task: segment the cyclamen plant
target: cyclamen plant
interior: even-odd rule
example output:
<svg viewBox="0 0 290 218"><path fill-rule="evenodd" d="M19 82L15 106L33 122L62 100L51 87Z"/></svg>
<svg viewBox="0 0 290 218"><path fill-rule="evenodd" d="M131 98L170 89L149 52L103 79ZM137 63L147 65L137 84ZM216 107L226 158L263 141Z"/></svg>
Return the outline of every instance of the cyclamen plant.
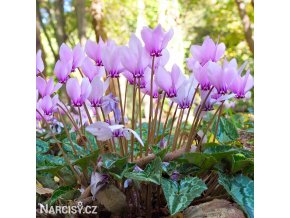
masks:
<svg viewBox="0 0 290 218"><path fill-rule="evenodd" d="M156 147L160 150L166 150L163 160L165 163L190 152L200 152L207 133L217 116L213 143L216 139L217 129L225 102L243 99L253 86L253 78L249 70L243 73L247 63L239 67L236 59L226 60L225 56L226 46L222 43L215 43L210 37L206 37L202 45L192 45L190 49L191 56L186 61L190 75L186 75L178 65L174 64L170 70L166 67L170 54L166 48L173 36L173 29L165 33L159 24L154 30L144 26L141 32L142 42L135 34L131 35L128 45L118 45L112 40L104 41L100 38L98 43L88 40L84 48L79 44L72 48L63 43L59 50L59 59L55 64L53 77L47 78L43 75L44 65L41 56L41 51L37 51L36 68L36 86L37 97L36 109L37 131L41 132L49 131L59 148L67 164L79 183L84 189L89 188L94 199L101 188L109 184L108 174L104 174L102 169L103 165L102 154L115 154L125 158L130 163L135 164L134 172L146 174L144 167L151 161L157 161L158 155L154 151ZM78 144L91 153L98 149L100 157L94 165L94 171L91 175L91 185L84 185L81 178L81 173L76 168L57 138L57 133L49 127L60 122L69 140L75 155L79 155L69 133L74 130L78 137ZM69 100L68 101L56 94L63 85ZM143 100L147 95L149 99L149 117L145 116L145 104ZM180 173L175 170L171 176L171 180L175 182L180 179ZM135 178L129 178L123 183L125 189L131 186ZM188 124L190 128L187 136L180 134L185 127L182 123ZM126 78L126 89L122 89L120 83L120 77ZM200 136L200 127L203 122L207 122L206 129ZM203 120L207 112L213 115L210 121ZM94 144L87 139L88 134L92 134L95 138ZM132 89L132 102L128 102L129 89ZM73 72L81 76L80 80L73 76ZM167 112L165 105L169 104ZM197 135L201 139L196 141ZM54 84L55 77L58 82ZM175 210L169 208L171 212Z"/></svg>

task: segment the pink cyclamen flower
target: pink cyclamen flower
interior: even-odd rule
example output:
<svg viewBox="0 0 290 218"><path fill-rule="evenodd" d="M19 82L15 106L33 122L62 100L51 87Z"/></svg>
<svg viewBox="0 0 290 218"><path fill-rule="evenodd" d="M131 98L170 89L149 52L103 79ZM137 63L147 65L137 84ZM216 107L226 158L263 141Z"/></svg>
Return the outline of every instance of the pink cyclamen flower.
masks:
<svg viewBox="0 0 290 218"><path fill-rule="evenodd" d="M83 62L81 67L82 71L87 78L88 76L90 83L97 75L97 77L101 77L105 74L105 70L104 69L102 66L98 66L94 65L93 61L90 58L86 57Z"/></svg>
<svg viewBox="0 0 290 218"><path fill-rule="evenodd" d="M36 87L38 91L42 98L43 97L47 95L50 95L59 90L59 89L62 85L61 83L57 83L55 86L54 83L53 78L50 78L47 82L44 78L40 77L37 77L36 80Z"/></svg>
<svg viewBox="0 0 290 218"><path fill-rule="evenodd" d="M163 68L162 67L158 68L157 72L156 73L156 82L159 87L166 92L167 96L170 98L172 98L177 96L177 91L178 89L186 79L184 75L182 73L179 67L175 64L174 64L170 73L168 72Z"/></svg>
<svg viewBox="0 0 290 218"><path fill-rule="evenodd" d="M96 194L104 187L108 184L109 184L109 175L96 172L93 172L91 176L91 180L90 185L91 189L92 199L95 200L96 198Z"/></svg>
<svg viewBox="0 0 290 218"><path fill-rule="evenodd" d="M226 94L231 83L235 77L236 73L235 71L226 69L227 68L223 68L218 64L213 62L209 62L208 69L208 78L210 82L216 89L218 94Z"/></svg>
<svg viewBox="0 0 290 218"><path fill-rule="evenodd" d="M194 67L197 62L198 63L203 66L204 65L209 61L216 62L223 56L225 51L225 47L224 43L216 44L214 42L208 35L201 46L197 45L192 45L190 49L190 51L192 55L192 57L187 59L187 65L189 69L195 68Z"/></svg>
<svg viewBox="0 0 290 218"><path fill-rule="evenodd" d="M91 91L89 98L88 98L90 102L92 107L101 107L103 103L103 98L107 89L108 89L109 85L109 80L108 78L105 82L101 81L101 79L97 77L95 77L91 83L92 90Z"/></svg>
<svg viewBox="0 0 290 218"><path fill-rule="evenodd" d="M211 85L208 75L208 64L206 64L203 66L202 66L198 63L197 62L196 68L193 69L193 73L197 81L199 82L201 89L205 91L210 89Z"/></svg>
<svg viewBox="0 0 290 218"><path fill-rule="evenodd" d="M129 47L122 47L121 50L122 54L121 61L125 69L132 73L135 78L139 78L143 77L145 69L147 68L150 62L150 57L146 51L142 46L141 41L137 38L135 34L131 34L131 36L129 42Z"/></svg>
<svg viewBox="0 0 290 218"><path fill-rule="evenodd" d="M71 62L67 62L59 60L58 60L55 65L54 70L54 72L59 82L65 84L69 77L69 75L71 72L72 64Z"/></svg>
<svg viewBox="0 0 290 218"><path fill-rule="evenodd" d="M230 90L234 93L235 93L235 97L239 99L241 98L245 98L246 95L249 90L253 87L254 83L253 77L251 76L250 71L249 69L244 76L242 76L238 74L236 75L234 80L233 81L230 86Z"/></svg>
<svg viewBox="0 0 290 218"><path fill-rule="evenodd" d="M190 107L191 106L191 102L195 91L197 87L197 81L195 80L193 75L191 75L191 77L183 82L182 84L177 91L177 96L174 98L172 100L177 103L180 109L186 109Z"/></svg>
<svg viewBox="0 0 290 218"><path fill-rule="evenodd" d="M119 108L119 101L118 97L115 96L111 93L106 96L103 97L102 102L102 108L106 116L111 112L113 112L116 119L116 121L118 124L121 120L121 112Z"/></svg>
<svg viewBox="0 0 290 218"><path fill-rule="evenodd" d="M40 50L38 50L36 57L36 75L37 75L42 72L43 72L44 68L44 64L41 56L42 55L42 51Z"/></svg>
<svg viewBox="0 0 290 218"><path fill-rule="evenodd" d="M81 84L79 84L78 80L75 78L71 78L67 81L66 88L67 93L71 100L73 105L77 107L78 107L82 106L85 102L85 101L89 96L91 92L91 85L88 78L83 78Z"/></svg>
<svg viewBox="0 0 290 218"><path fill-rule="evenodd" d="M133 130L129 128L125 128L124 125L109 125L109 124L105 122L98 121L85 128L85 129L93 135L96 136L98 140L103 141L105 141L113 138L114 137L123 137L130 141L132 133L134 136L139 142L143 147L144 145L144 144L139 135Z"/></svg>
<svg viewBox="0 0 290 218"><path fill-rule="evenodd" d="M85 51L89 58L90 57L95 62L97 66L103 66L102 59L101 55L102 49L105 45L105 44L100 36L99 41L98 43L97 43L90 40L87 40L85 47Z"/></svg>
<svg viewBox="0 0 290 218"><path fill-rule="evenodd" d="M167 32L164 32L160 24L159 24L153 29L151 29L147 27L143 27L142 31L141 32L141 36L143 40L147 51L151 56L155 56L158 57L162 55L162 50L165 49L169 41L170 41L174 34L173 29L171 29Z"/></svg>
<svg viewBox="0 0 290 218"><path fill-rule="evenodd" d="M125 69L122 73L122 75L126 78L130 85L134 85L134 79L133 74L126 70Z"/></svg>
<svg viewBox="0 0 290 218"><path fill-rule="evenodd" d="M59 102L59 98L58 95L55 95L55 96L51 98L50 96L46 96L39 100L38 105L39 103L39 108L43 111L44 115L50 116L55 112L57 112L57 103Z"/></svg>
<svg viewBox="0 0 290 218"><path fill-rule="evenodd" d="M214 110L213 106L216 104L220 104L223 100L224 101L228 100L234 97L234 94L225 94L227 95L218 94L216 90L212 91L206 100L206 96L208 95L209 90L205 91L201 90L201 106L203 103L205 99L206 101L202 110L205 111L209 111Z"/></svg>
<svg viewBox="0 0 290 218"><path fill-rule="evenodd" d="M71 62L71 72L74 72L76 68L80 67L85 57L85 53L82 48L80 44L77 44L73 49L73 50L70 48L64 43L63 43L60 48L59 54L60 58L61 61L66 62Z"/></svg>
<svg viewBox="0 0 290 218"><path fill-rule="evenodd" d="M106 46L102 48L102 58L103 64L109 76L113 78L118 78L120 73L122 72L124 68L123 67L121 63L121 57L120 52L121 54L121 48L114 43L113 41L109 41Z"/></svg>

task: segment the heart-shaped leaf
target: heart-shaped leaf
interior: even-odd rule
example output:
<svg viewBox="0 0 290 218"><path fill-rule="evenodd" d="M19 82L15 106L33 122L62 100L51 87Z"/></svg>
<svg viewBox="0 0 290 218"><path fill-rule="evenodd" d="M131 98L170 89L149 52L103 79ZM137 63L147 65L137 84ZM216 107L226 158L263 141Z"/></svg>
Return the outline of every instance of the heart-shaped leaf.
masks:
<svg viewBox="0 0 290 218"><path fill-rule="evenodd" d="M160 183L162 168L162 162L160 158L161 157L156 157L153 161L146 166L145 170L141 171L137 171L129 172L124 173L124 176L127 178L139 181L150 182L154 183L159 185Z"/></svg>
<svg viewBox="0 0 290 218"><path fill-rule="evenodd" d="M171 215L173 215L181 211L187 207L195 198L200 196L201 195L203 191L207 189L207 187L202 180L196 177L188 177L183 179L182 179L179 184L175 181L162 178L161 181L162 188L168 205L169 210Z"/></svg>
<svg viewBox="0 0 290 218"><path fill-rule="evenodd" d="M219 173L219 178L218 180L219 182L233 198L234 199L236 203L238 203L247 215L249 218L253 218L254 216L254 181L247 177L241 174L234 177L233 176L229 176Z"/></svg>
<svg viewBox="0 0 290 218"><path fill-rule="evenodd" d="M220 120L218 126L216 138L221 143L225 143L235 141L239 136L239 135L235 126L232 122L227 119L223 117L220 117ZM213 134L215 132L217 119L215 119L215 121L213 125L212 130Z"/></svg>
<svg viewBox="0 0 290 218"><path fill-rule="evenodd" d="M49 149L49 143L46 142L42 140L38 139L36 139L36 152L39 153L44 153L48 151Z"/></svg>

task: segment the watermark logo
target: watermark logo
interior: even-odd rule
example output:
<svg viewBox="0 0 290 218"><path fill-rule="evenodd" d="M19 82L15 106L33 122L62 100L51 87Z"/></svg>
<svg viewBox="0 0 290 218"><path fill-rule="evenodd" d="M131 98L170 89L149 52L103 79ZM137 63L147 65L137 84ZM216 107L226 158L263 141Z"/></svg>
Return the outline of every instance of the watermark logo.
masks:
<svg viewBox="0 0 290 218"><path fill-rule="evenodd" d="M38 204L40 208L40 213L43 214L97 214L97 206L91 206L89 205L85 206L84 207L82 202L78 202L77 205L71 206L52 206L44 205L40 203Z"/></svg>

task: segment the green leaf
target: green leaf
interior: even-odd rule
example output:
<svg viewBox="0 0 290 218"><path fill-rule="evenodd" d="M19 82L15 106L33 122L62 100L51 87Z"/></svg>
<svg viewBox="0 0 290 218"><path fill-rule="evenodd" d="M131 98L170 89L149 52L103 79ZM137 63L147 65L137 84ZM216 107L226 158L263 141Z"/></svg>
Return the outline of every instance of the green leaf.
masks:
<svg viewBox="0 0 290 218"><path fill-rule="evenodd" d="M49 143L46 142L39 139L36 139L36 152L39 153L46 153L49 149Z"/></svg>
<svg viewBox="0 0 290 218"><path fill-rule="evenodd" d="M94 150L96 151L92 151L94 152L90 154L78 159L73 162L73 165L77 165L81 167L82 169L86 169L91 163L91 162L95 163L97 160L99 153L99 151L98 150Z"/></svg>
<svg viewBox="0 0 290 218"><path fill-rule="evenodd" d="M232 122L227 119L223 117L220 117L220 119L219 123L216 137L219 142L221 143L225 143L235 141L239 136L239 135L235 126ZM213 125L212 130L213 135L215 132L216 125L217 119L216 119Z"/></svg>
<svg viewBox="0 0 290 218"><path fill-rule="evenodd" d="M65 194L69 192L70 191L75 190L70 186L63 186L61 187L60 187L53 192L51 197L48 201L48 204L51 205L52 205Z"/></svg>
<svg viewBox="0 0 290 218"><path fill-rule="evenodd" d="M254 164L253 157L253 152L231 146L223 145L213 145L209 146L207 145L203 153L206 154L210 155L216 159L218 163L228 169L231 173L235 173L240 171L244 171L252 168Z"/></svg>
<svg viewBox="0 0 290 218"><path fill-rule="evenodd" d="M162 178L161 181L162 188L168 205L169 210L171 215L173 215L181 211L187 207L193 200L201 195L203 191L207 189L207 188L203 181L200 179L196 177L188 177L181 180L179 184L175 181L170 180Z"/></svg>
<svg viewBox="0 0 290 218"><path fill-rule="evenodd" d="M56 175L58 171L64 167L65 166L59 165L61 166L45 166L39 167L35 170L39 173L50 173L54 175Z"/></svg>
<svg viewBox="0 0 290 218"><path fill-rule="evenodd" d="M160 183L161 176L162 170L162 162L160 158L161 157L156 157L152 162L147 165L144 171L138 172L132 171L134 172L128 172L124 173L124 175L127 179L128 178L138 181L151 182L159 185Z"/></svg>
<svg viewBox="0 0 290 218"><path fill-rule="evenodd" d="M234 199L236 203L238 203L247 215L249 218L253 218L254 216L254 181L247 177L241 174L234 177L233 176L229 176L219 173L219 178L218 180L219 182L233 198Z"/></svg>
<svg viewBox="0 0 290 218"><path fill-rule="evenodd" d="M106 154L102 155L102 160L103 164L102 167L106 169L110 174L114 176L118 179L122 179L124 170L126 170L127 159L129 158L125 157L122 157L118 155L114 154Z"/></svg>
<svg viewBox="0 0 290 218"><path fill-rule="evenodd" d="M207 170L211 169L216 163L216 162L215 158L210 155L202 153L187 153L178 159L176 160L180 162L187 161L185 162L190 163L198 167L204 171Z"/></svg>
<svg viewBox="0 0 290 218"><path fill-rule="evenodd" d="M246 158L243 154L239 153L240 154L234 154L232 157L232 165L231 172L234 173L241 171L247 168L253 168L254 164L254 160L251 158Z"/></svg>

